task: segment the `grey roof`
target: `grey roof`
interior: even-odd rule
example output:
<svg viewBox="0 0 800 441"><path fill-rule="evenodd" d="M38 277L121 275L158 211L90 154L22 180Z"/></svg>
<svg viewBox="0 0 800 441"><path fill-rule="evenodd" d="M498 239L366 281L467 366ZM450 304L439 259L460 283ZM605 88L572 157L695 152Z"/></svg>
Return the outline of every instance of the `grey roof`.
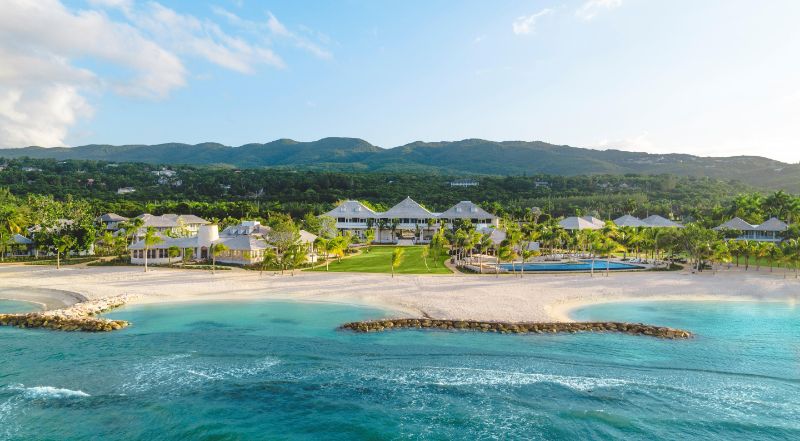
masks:
<svg viewBox="0 0 800 441"><path fill-rule="evenodd" d="M584 230L586 229L595 230L603 228L583 218L574 216L563 219L558 224L563 228L567 230Z"/></svg>
<svg viewBox="0 0 800 441"><path fill-rule="evenodd" d="M417 218L422 219L435 217L432 213L420 205L408 196L407 198L394 206L384 213L382 213L379 217L392 219L399 218Z"/></svg>
<svg viewBox="0 0 800 441"><path fill-rule="evenodd" d="M268 235L271 230L271 228L265 225L261 225L258 221L244 221L239 224L225 228L220 234L220 236L236 236L243 235L264 236Z"/></svg>
<svg viewBox="0 0 800 441"><path fill-rule="evenodd" d="M483 234L489 234L490 240L493 245L499 245L502 241L506 239L507 235L505 231L495 228L488 226L481 226L475 230Z"/></svg>
<svg viewBox="0 0 800 441"><path fill-rule="evenodd" d="M669 227L682 228L683 225L665 218L661 216L657 215L652 215L642 220L651 227L657 227L655 228L665 227Z"/></svg>
<svg viewBox="0 0 800 441"><path fill-rule="evenodd" d="M166 214L158 216L147 213L137 216L137 218L143 219L144 223L143 227L168 228L173 228L179 226L179 222L183 222L184 225L197 224L208 224L211 223L195 215L188 215Z"/></svg>
<svg viewBox="0 0 800 441"><path fill-rule="evenodd" d="M616 226L621 227L648 227L650 226L640 219L634 216L630 215L625 215L618 218L613 221Z"/></svg>
<svg viewBox="0 0 800 441"><path fill-rule="evenodd" d="M336 218L344 216L355 216L361 218L374 218L378 215L372 210L360 202L355 200L345 200L332 210L324 214L325 215Z"/></svg>
<svg viewBox="0 0 800 441"><path fill-rule="evenodd" d="M754 228L759 231L776 232L785 231L790 227L786 223L774 217L773 217L761 224Z"/></svg>
<svg viewBox="0 0 800 441"><path fill-rule="evenodd" d="M755 230L755 226L749 223L738 217L734 217L734 218L724 223L719 226L714 228L714 230L718 230L727 229L741 231L751 231Z"/></svg>
<svg viewBox="0 0 800 441"><path fill-rule="evenodd" d="M32 240L19 234L15 234L12 236L12 240L15 244L22 245L28 245L33 244Z"/></svg>
<svg viewBox="0 0 800 441"><path fill-rule="evenodd" d="M318 237L318 236L305 230L300 229L299 233L301 242L306 243L313 243Z"/></svg>
<svg viewBox="0 0 800 441"><path fill-rule="evenodd" d="M582 219L586 220L597 226L601 228L605 226L605 222L604 221L593 216L583 216Z"/></svg>
<svg viewBox="0 0 800 441"><path fill-rule="evenodd" d="M474 218L481 219L494 219L495 216L487 212L476 204L475 204L470 201L461 201L447 210L439 214L438 217L449 219L470 219Z"/></svg>
<svg viewBox="0 0 800 441"><path fill-rule="evenodd" d="M250 251L267 249L268 248L273 248L262 239L254 236L239 235L241 236L221 237L213 243L217 244L220 243L225 245L229 250L237 250Z"/></svg>
<svg viewBox="0 0 800 441"><path fill-rule="evenodd" d="M129 218L121 216L115 213L107 213L100 216L99 219L102 222L121 222L129 220Z"/></svg>

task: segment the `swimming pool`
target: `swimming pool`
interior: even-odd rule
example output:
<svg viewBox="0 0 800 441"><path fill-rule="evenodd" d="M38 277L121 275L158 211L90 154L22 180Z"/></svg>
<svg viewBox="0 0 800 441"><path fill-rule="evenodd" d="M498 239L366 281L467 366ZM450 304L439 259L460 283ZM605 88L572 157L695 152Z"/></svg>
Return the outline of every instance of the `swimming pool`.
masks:
<svg viewBox="0 0 800 441"><path fill-rule="evenodd" d="M536 263L524 263L524 271L590 271L592 267L592 260L581 260L580 262ZM607 269L607 263L609 270L628 270L643 269L644 267L632 264L617 262L608 262L599 259L594 261L594 267L595 271L602 271ZM520 271L521 264L515 264L512 269L512 264L501 264L500 267L508 271Z"/></svg>

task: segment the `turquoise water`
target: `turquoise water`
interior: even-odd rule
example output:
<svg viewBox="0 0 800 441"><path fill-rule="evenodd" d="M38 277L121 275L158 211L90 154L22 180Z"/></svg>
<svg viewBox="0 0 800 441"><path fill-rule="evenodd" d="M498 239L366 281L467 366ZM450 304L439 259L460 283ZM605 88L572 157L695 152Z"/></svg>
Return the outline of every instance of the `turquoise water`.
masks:
<svg viewBox="0 0 800 441"><path fill-rule="evenodd" d="M578 262L550 263L524 263L524 271L590 271L594 265L595 271L602 271L607 269L612 270L621 270L642 269L643 267L636 265L617 262L608 262L604 260L595 260L594 263L590 260L583 260ZM510 271L520 271L521 264L501 264L500 267Z"/></svg>
<svg viewBox="0 0 800 441"><path fill-rule="evenodd" d="M614 334L536 335L531 336L413 331L360 335L334 330L341 322L384 316L381 312L333 304L251 303L129 307L109 315L134 321L134 326L118 333L84 334L0 328L0 440L97 440L404 439L578 439L705 440L800 439L800 312L784 304L726 303L653 303L600 305L575 312L581 319L630 320L688 328L699 335L691 341L670 341Z"/></svg>
<svg viewBox="0 0 800 441"><path fill-rule="evenodd" d="M33 312L40 311L42 308L38 305L34 303L19 301L12 300L0 299L0 313L20 313Z"/></svg>

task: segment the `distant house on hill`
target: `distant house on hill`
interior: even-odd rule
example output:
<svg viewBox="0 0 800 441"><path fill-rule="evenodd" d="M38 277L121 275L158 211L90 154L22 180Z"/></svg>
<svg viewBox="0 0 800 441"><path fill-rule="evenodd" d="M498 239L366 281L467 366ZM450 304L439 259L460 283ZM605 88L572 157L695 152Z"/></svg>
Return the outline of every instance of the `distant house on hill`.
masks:
<svg viewBox="0 0 800 441"><path fill-rule="evenodd" d="M472 187L480 185L478 184L480 183L476 180L472 179L462 179L458 180L450 181L449 184L452 187Z"/></svg>
<svg viewBox="0 0 800 441"><path fill-rule="evenodd" d="M120 187L122 188L118 188L117 193L118 195L122 195L134 193L137 190L133 187Z"/></svg>

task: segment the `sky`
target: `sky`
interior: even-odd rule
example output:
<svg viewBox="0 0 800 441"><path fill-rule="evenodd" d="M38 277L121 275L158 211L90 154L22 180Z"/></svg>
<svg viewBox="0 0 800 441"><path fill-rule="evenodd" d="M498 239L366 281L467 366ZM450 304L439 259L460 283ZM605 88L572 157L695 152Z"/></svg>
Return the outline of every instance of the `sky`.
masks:
<svg viewBox="0 0 800 441"><path fill-rule="evenodd" d="M285 138L307 141L333 136L358 137L385 148L414 142L471 139L542 141L583 147L710 156L757 155L797 163L800 155L800 1L684 0L550 0L406 0L402 1L356 0L253 1L0 0L0 147L220 142L232 146Z"/></svg>

